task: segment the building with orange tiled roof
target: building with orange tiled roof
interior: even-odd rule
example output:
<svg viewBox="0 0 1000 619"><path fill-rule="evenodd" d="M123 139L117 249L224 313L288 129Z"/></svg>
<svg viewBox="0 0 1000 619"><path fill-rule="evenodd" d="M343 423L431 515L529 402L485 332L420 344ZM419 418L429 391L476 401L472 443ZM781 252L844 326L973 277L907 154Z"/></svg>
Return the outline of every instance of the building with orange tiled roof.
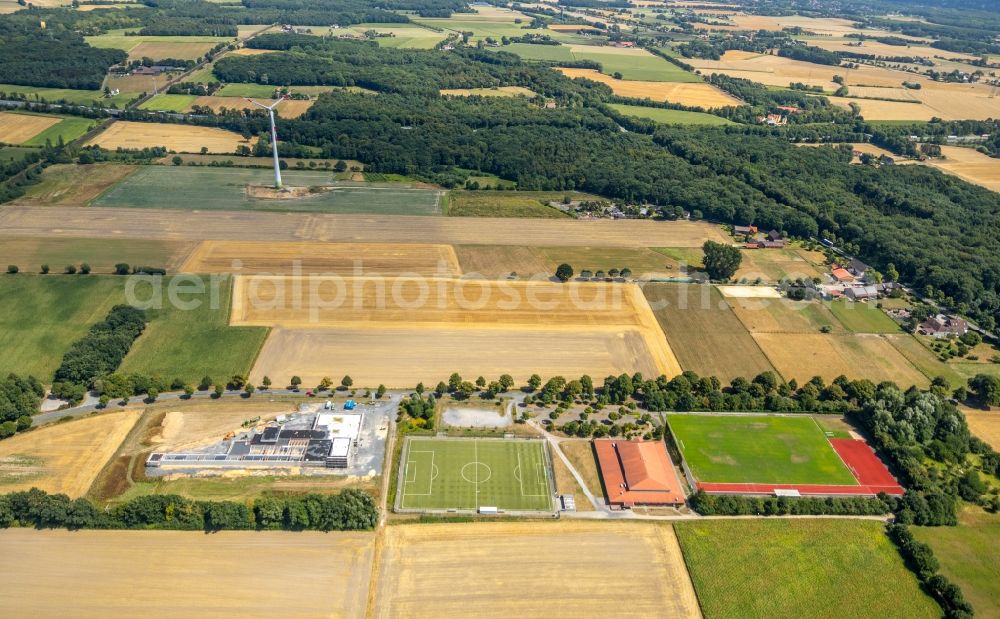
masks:
<svg viewBox="0 0 1000 619"><path fill-rule="evenodd" d="M635 441L608 439L597 439L594 443L609 504L613 507L629 508L636 505L679 505L685 503L685 495L679 479L668 456L664 443L659 441Z"/></svg>

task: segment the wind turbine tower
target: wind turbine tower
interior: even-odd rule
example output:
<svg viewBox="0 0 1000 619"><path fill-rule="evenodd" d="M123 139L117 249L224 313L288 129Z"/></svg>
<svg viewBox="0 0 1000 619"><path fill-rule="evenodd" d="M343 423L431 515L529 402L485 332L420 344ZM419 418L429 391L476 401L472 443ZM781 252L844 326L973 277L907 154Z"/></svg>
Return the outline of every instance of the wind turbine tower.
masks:
<svg viewBox="0 0 1000 619"><path fill-rule="evenodd" d="M260 108L268 110L270 119L271 137L274 170L275 176L275 189L282 190L282 183L279 163L275 122L275 116L274 109L287 97L282 97L269 106L257 102L250 98L246 98L247 101Z"/></svg>

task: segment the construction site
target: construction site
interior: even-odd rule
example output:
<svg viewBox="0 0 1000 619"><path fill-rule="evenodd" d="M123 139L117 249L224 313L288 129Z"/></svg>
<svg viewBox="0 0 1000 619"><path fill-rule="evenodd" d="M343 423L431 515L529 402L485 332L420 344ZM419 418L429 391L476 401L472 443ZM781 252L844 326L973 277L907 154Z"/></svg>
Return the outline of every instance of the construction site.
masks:
<svg viewBox="0 0 1000 619"><path fill-rule="evenodd" d="M278 416L272 421L264 423L256 419L247 420L242 430L227 433L221 440L204 447L174 452L154 452L146 459L146 475L153 477L178 474L200 475L244 469L301 469L302 473L324 473L365 476L381 474L389 419L398 404L391 399L362 403L349 400L342 405L331 402L301 405L297 412Z"/></svg>

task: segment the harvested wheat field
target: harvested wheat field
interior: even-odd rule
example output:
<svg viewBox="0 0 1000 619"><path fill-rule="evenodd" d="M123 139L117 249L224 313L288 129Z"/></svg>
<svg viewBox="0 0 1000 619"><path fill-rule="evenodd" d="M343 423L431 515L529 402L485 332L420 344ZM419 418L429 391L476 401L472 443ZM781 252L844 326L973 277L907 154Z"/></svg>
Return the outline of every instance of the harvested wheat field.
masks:
<svg viewBox="0 0 1000 619"><path fill-rule="evenodd" d="M771 363L786 380L795 379L801 384L815 376L820 376L829 382L842 374L851 379L865 378L877 384L882 381L893 381L905 389L912 385L924 388L930 381L886 339L878 335L864 334L843 334L769 333L757 332L752 335Z"/></svg>
<svg viewBox="0 0 1000 619"><path fill-rule="evenodd" d="M161 146L171 151L196 153L207 147L209 153L234 153L239 144L251 145L253 142L245 142L239 134L218 128L176 124L169 124L123 121L114 121L107 129L89 140L87 145L95 145L112 150L119 148L132 149Z"/></svg>
<svg viewBox="0 0 1000 619"><path fill-rule="evenodd" d="M700 617L698 603L673 531L669 526L643 523L579 522L436 524L388 527L377 576L374 612L376 617L467 617L471 616L540 617L594 617L626 614L632 617Z"/></svg>
<svg viewBox="0 0 1000 619"><path fill-rule="evenodd" d="M928 159L927 163L947 173L951 174L971 183L977 184L991 190L1000 192L1000 159L990 157L971 148L948 146L942 146L942 153L946 159ZM997 116L1000 116L999 110Z"/></svg>
<svg viewBox="0 0 1000 619"><path fill-rule="evenodd" d="M543 259L535 248L509 245L459 245L454 247L461 268L464 273L476 274L485 277L503 277L513 272L522 277L529 277L536 274L553 272L547 260Z"/></svg>
<svg viewBox="0 0 1000 619"><path fill-rule="evenodd" d="M467 376L498 377L505 372L521 383L535 373L548 377L555 376L578 377L583 374L600 377L639 371L645 376L676 375L681 371L661 334L657 338L638 329L625 327L560 329L545 329L542 325L533 329L420 326L402 326L398 324L373 323L369 328L274 328L270 333L249 377L253 383L268 375L277 385L297 374L305 384L315 384L333 372L351 375L355 385L376 386L381 383L393 388L410 388L420 382L435 384L457 370Z"/></svg>
<svg viewBox="0 0 1000 619"><path fill-rule="evenodd" d="M429 280L418 277L339 277L298 279L293 276L238 276L234 283L231 324L235 326L275 326L313 328L328 326L365 326L394 323L401 326L442 325L454 328L491 326L527 328L566 329L613 326L640 328L655 326L655 320L638 286L632 284L595 282L501 281L477 279L447 279Z"/></svg>
<svg viewBox="0 0 1000 619"><path fill-rule="evenodd" d="M62 121L62 117L15 113L9 112L0 112L0 143L17 145L25 142Z"/></svg>
<svg viewBox="0 0 1000 619"><path fill-rule="evenodd" d="M255 107L245 99L240 97L212 96L198 96L191 104L187 111L191 110L196 106L209 108L217 113L224 109L251 109ZM302 100L287 99L276 108L277 115L282 118L297 118L301 116L315 103L315 99ZM272 105L275 100L263 100L259 102L266 105Z"/></svg>
<svg viewBox="0 0 1000 619"><path fill-rule="evenodd" d="M191 211L179 218L177 210L148 208L125 211L114 207L91 207L84 210L67 207L10 207L0 209L0 228L6 236L61 236L105 238L109 235L128 238L198 241L216 239L278 241L321 241L355 243L420 243L550 246L700 248L706 239L730 243L719 227L702 222L660 222L648 220L599 220L487 218L346 215L233 211Z"/></svg>
<svg viewBox="0 0 1000 619"><path fill-rule="evenodd" d="M349 532L220 532L209 535L198 532L164 531L78 531L13 529L0 532L5 561L0 566L0 579L17 594L0 596L0 614L10 617L228 617L364 617L373 552L373 534ZM274 565L294 573L283 577Z"/></svg>
<svg viewBox="0 0 1000 619"><path fill-rule="evenodd" d="M378 275L395 276L402 275L443 276L460 275L461 271L455 251L448 245L284 242L202 241L180 268L180 272L195 273L290 274L296 273L334 273L342 275Z"/></svg>
<svg viewBox="0 0 1000 619"><path fill-rule="evenodd" d="M750 15L738 13L729 16L730 25L720 26L712 24L696 24L697 28L708 30L762 30L779 31L785 28L799 27L806 31L825 36L842 37L849 33L865 32L855 27L855 23L845 19L835 18L816 18L797 15L776 16L758 15Z"/></svg>
<svg viewBox="0 0 1000 619"><path fill-rule="evenodd" d="M247 56L262 55L262 54L275 53L275 50L261 49L242 47L228 53L227 55Z"/></svg>
<svg viewBox="0 0 1000 619"><path fill-rule="evenodd" d="M1000 449L1000 412L978 410L962 407L961 409L966 418L967 422L972 433L995 449Z"/></svg>
<svg viewBox="0 0 1000 619"><path fill-rule="evenodd" d="M101 414L18 434L0 443L0 492L8 492L36 487L51 493L64 493L73 498L82 496L87 492L97 475L119 447L139 417L140 411L135 410Z"/></svg>
<svg viewBox="0 0 1000 619"><path fill-rule="evenodd" d="M522 380L534 372L569 375L588 373L595 375L639 371L651 376L679 374L680 367L639 288L631 284L571 283L403 278L330 278L313 282L284 277L237 277L234 288L231 324L274 326L252 372L252 379L298 374L306 381L328 375L332 360L359 383L405 386L421 381L437 380L459 368L466 373L489 375L509 373Z"/></svg>
<svg viewBox="0 0 1000 619"><path fill-rule="evenodd" d="M685 83L620 80L591 69L557 68L561 72L571 78L581 77L605 84L610 87L616 95L643 99L648 98L655 101L667 101L693 107L700 107L708 109L728 106L743 105L741 101L707 83Z"/></svg>

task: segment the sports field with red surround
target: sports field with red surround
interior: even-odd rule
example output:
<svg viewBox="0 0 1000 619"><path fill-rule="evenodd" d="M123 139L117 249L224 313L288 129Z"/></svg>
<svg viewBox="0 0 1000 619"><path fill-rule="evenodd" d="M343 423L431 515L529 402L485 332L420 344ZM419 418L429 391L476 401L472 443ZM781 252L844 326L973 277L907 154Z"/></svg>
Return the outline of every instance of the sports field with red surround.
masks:
<svg viewBox="0 0 1000 619"><path fill-rule="evenodd" d="M900 496L905 491L866 442L856 438L834 438L828 435L810 415L685 414L669 416L669 425L675 441L683 456L685 473L692 485L706 492L718 494L759 494L774 495L778 491L795 491L802 496L872 496L882 493Z"/></svg>

